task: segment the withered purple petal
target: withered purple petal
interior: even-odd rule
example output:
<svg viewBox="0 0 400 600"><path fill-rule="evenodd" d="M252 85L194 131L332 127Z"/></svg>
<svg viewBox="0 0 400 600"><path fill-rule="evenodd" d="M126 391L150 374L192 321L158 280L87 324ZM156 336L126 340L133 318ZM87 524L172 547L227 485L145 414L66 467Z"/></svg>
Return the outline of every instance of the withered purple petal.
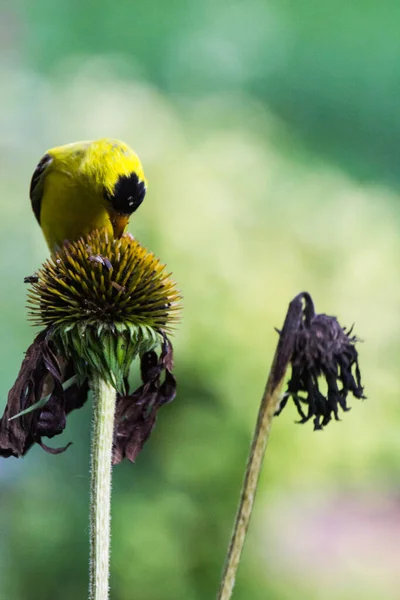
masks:
<svg viewBox="0 0 400 600"><path fill-rule="evenodd" d="M0 421L0 456L7 457L12 456L19 457L25 454L34 443L39 443L47 452L58 453L67 448L50 449L41 441L42 436L50 438L61 433L64 429L66 424L66 416L70 411L83 405L87 397L88 386L86 382L81 386L73 385L67 391L63 391L63 382L69 378L71 367L57 353L51 338L49 330L44 330L35 339L27 351L16 381L9 393L6 407L3 416ZM12 417L36 404L39 400L50 394L50 398L44 406L33 410L14 419Z"/></svg>
<svg viewBox="0 0 400 600"><path fill-rule="evenodd" d="M113 464L118 464L126 457L133 463L150 435L155 424L158 411L164 404L173 400L176 394L176 381L171 371L173 364L173 347L165 336L159 358L154 351L144 353L141 359L141 373L143 384L131 394L123 396L117 395L114 435ZM164 373L164 381L160 380Z"/></svg>
<svg viewBox="0 0 400 600"><path fill-rule="evenodd" d="M43 450L48 453L53 455L57 455L62 453L66 451L72 444L72 442L70 442L64 446L62 447L58 447L56 448L50 447L45 444L40 439L39 444Z"/></svg>
<svg viewBox="0 0 400 600"><path fill-rule="evenodd" d="M161 385L158 393L160 405L165 404L171 402L175 398L176 394L176 379L168 369L165 374L165 380Z"/></svg>

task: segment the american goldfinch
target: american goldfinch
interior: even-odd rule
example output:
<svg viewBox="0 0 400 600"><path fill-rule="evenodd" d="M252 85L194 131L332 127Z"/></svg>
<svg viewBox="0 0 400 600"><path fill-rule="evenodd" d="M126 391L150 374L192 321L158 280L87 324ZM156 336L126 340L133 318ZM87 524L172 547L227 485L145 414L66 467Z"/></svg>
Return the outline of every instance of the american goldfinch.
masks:
<svg viewBox="0 0 400 600"><path fill-rule="evenodd" d="M115 237L120 237L126 229L130 216L141 204L145 196L147 184L141 163L137 155L123 142L111 139L101 139L97 141L77 142L48 150L37 166L31 180L30 197L34 213L43 231L44 236L51 252L57 251L65 241L73 241L96 229L106 229Z"/></svg>

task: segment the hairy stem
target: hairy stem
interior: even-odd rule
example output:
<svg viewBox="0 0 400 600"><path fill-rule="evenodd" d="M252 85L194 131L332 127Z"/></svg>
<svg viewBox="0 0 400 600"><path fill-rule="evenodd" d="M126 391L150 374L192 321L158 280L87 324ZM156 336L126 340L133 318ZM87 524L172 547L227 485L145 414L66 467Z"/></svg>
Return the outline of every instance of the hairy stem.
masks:
<svg viewBox="0 0 400 600"><path fill-rule="evenodd" d="M110 535L111 478L112 458L112 449L116 393L113 387L101 379L97 378L92 381L93 399L93 424L91 450L91 486L90 509L90 571L89 600L107 600L109 596L109 569Z"/></svg>

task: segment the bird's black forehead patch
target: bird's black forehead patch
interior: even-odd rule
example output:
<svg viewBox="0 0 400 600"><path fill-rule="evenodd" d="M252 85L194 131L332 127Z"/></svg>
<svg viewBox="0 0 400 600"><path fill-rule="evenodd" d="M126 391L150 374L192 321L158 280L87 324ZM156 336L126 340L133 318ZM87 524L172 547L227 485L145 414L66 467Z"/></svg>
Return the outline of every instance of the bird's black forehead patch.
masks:
<svg viewBox="0 0 400 600"><path fill-rule="evenodd" d="M112 193L107 192L106 197L116 212L123 214L129 215L136 211L144 199L146 191L146 186L144 182L140 181L136 173L133 173L127 176L120 176L114 186Z"/></svg>

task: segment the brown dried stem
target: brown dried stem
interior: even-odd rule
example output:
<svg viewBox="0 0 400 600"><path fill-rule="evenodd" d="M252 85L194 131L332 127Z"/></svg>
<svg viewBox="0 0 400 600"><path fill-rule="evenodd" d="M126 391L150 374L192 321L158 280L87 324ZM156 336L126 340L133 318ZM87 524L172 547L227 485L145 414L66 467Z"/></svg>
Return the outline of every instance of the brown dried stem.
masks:
<svg viewBox="0 0 400 600"><path fill-rule="evenodd" d="M278 344L262 398L245 473L240 499L233 530L227 554L221 582L216 600L229 600L232 595L237 571L250 521L264 456L270 433L272 421L280 400L281 391L287 369L293 352L294 334L298 329L302 314L302 299L300 294L290 304Z"/></svg>

